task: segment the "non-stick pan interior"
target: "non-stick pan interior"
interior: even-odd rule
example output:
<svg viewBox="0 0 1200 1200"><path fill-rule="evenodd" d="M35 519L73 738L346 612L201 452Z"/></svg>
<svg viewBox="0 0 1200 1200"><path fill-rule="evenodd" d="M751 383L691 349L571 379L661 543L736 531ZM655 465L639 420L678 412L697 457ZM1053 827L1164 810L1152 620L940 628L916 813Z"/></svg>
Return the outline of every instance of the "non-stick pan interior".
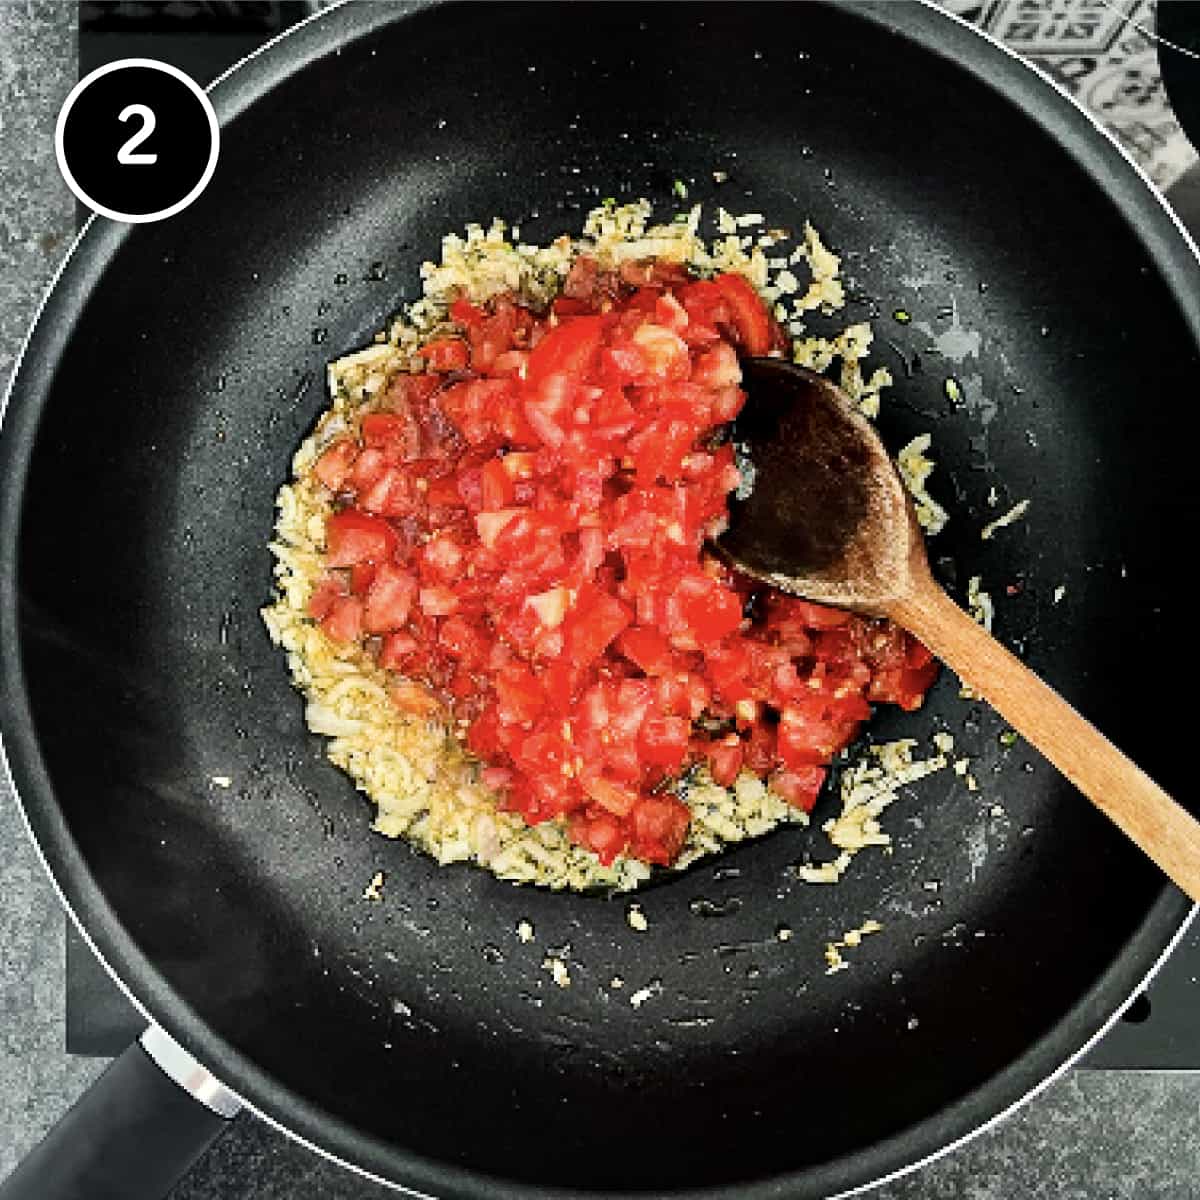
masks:
<svg viewBox="0 0 1200 1200"><path fill-rule="evenodd" d="M361 1166L445 1194L473 1189L428 1159L533 1185L643 1189L732 1185L798 1172L796 1195L821 1195L922 1155L1000 1109L1092 1035L1185 913L1152 870L1027 746L1002 744L1003 725L945 673L922 713L881 712L870 731L879 740L950 730L979 787L947 770L906 793L887 815L895 853L863 853L838 888L802 885L791 864L833 855L818 826L837 803L827 795L811 831L785 831L656 885L640 898L650 928L633 931L620 899L549 895L432 862L369 832L370 805L324 758L256 611L270 596L272 502L292 453L322 407L325 361L361 344L416 287L444 232L503 215L531 242L576 229L600 197L650 197L670 212L677 178L697 200L795 229L808 217L844 257L852 317L876 321L876 360L897 376L879 424L893 448L928 430L939 466L930 487L953 515L932 553L959 598L975 574L996 600L998 634L1187 802L1187 650L1192 604L1178 565L1198 533L1189 458L1196 435L1196 338L1171 289L1199 292L1194 264L1147 193L1051 91L947 19L907 4L870 14L820 5L434 7L388 23L381 8L329 14L246 69L265 78L300 47L312 57L227 124L213 184L185 214L125 236L86 303L52 379L32 362L13 402L22 415L46 397L33 445L10 432L6 461L16 479L28 451L18 575L23 663L37 742L69 829L112 910L92 914L95 936L145 999L153 989L114 921L190 1008L156 1014L274 1115ZM1005 92L1035 104L1130 203L1125 211ZM35 828L49 833L49 796L34 783L31 742L9 745ZM823 946L869 918L884 926L828 976ZM984 542L980 527L1027 496L1026 519ZM570 988L558 988L540 964L551 951L569 963ZM966 46L997 81L988 85L954 61ZM383 901L361 898L375 871L386 872Z"/></svg>

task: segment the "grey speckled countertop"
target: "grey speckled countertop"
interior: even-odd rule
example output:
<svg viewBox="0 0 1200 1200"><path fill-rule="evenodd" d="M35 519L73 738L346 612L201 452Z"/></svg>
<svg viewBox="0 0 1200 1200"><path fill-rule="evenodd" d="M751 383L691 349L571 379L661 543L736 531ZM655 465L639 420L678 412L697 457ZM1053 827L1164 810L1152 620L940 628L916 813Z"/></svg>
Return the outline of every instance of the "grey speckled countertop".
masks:
<svg viewBox="0 0 1200 1200"><path fill-rule="evenodd" d="M1200 1200L1200 1073L1077 1071L1066 1075L1012 1118L945 1158L872 1194L881 1200L1006 1200L1013 1197L1083 1200ZM73 4L0 1L0 384L6 382L28 323L72 233L73 204L56 170L52 138L55 115L76 76ZM7 785L0 781L0 1155L1 1178L102 1068L96 1061L70 1057L63 1052L63 922L57 901L29 844ZM173 1200L253 1197L257 1200L362 1200L396 1194L349 1176L251 1118L242 1117L173 1194Z"/></svg>

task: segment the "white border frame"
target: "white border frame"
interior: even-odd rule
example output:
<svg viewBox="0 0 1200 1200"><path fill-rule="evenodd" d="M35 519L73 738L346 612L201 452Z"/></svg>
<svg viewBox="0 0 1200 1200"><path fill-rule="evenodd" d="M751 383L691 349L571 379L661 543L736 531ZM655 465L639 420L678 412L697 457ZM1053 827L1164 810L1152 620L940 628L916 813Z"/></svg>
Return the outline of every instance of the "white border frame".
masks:
<svg viewBox="0 0 1200 1200"><path fill-rule="evenodd" d="M1173 938L1128 998L1081 1048L1044 1079L992 1118L920 1159L872 1181L830 1196L827 1200L839 1200L860 1195L914 1173L958 1149L999 1124L1059 1080L1105 1036L1141 992L1150 984L1188 931L1200 909L1195 903ZM1143 169L1114 136L1081 102L1048 74L984 30L938 4L935 0L914 0L1001 50L1070 103L1116 150L1161 206L1200 265L1200 250L1181 220ZM290 1129L226 1086L248 1111L274 1129L319 1156L363 1178L417 1200L439 1199L344 1159ZM77 932L129 1003L153 1026L153 1018L99 951L59 885L34 834L23 805L17 800L19 815L36 854L62 906L76 927ZM96 220L93 215L80 230L46 288L14 363L9 383L0 402L0 421L2 425L18 374L34 332L53 291L75 251ZM311 23L351 0L338 0L328 8L317 12L268 41L217 77L206 90L211 90L243 66L304 25ZM15 798L18 792L0 739L0 766Z"/></svg>

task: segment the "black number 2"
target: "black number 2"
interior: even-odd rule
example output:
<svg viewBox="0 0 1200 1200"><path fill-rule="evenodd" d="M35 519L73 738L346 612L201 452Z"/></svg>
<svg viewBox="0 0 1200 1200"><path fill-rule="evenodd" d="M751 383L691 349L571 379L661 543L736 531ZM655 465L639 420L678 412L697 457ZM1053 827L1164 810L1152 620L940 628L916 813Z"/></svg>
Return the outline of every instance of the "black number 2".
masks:
<svg viewBox="0 0 1200 1200"><path fill-rule="evenodd" d="M129 104L119 114L117 119L123 123L135 117L141 119L141 126L120 148L117 154L117 162L123 165L149 165L157 163L157 153L135 152L137 148L151 136L156 126L156 118L154 112L145 104Z"/></svg>

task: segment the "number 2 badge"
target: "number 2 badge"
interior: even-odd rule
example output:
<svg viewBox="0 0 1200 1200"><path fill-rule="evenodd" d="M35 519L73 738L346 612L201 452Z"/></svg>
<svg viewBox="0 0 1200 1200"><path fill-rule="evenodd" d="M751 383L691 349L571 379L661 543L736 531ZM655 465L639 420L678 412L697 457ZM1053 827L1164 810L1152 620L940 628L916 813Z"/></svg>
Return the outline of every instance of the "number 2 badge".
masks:
<svg viewBox="0 0 1200 1200"><path fill-rule="evenodd" d="M60 173L75 196L93 211L117 221L133 223L154 222L178 214L200 195L215 172L219 151L219 127L211 102L197 83L177 68L154 59L128 58L104 65L83 78L69 93L57 120L55 144Z"/></svg>

